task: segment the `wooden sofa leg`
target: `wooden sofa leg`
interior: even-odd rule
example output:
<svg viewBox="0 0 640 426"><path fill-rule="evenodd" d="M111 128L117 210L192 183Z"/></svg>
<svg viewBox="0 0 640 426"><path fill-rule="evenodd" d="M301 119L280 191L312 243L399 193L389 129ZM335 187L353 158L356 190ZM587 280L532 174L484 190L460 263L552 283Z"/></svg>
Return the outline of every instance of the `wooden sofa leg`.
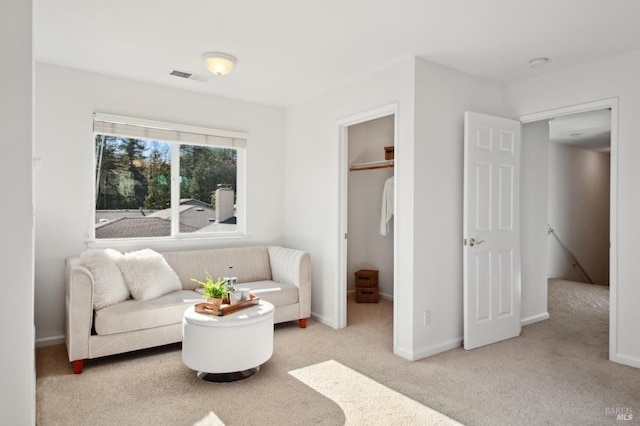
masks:
<svg viewBox="0 0 640 426"><path fill-rule="evenodd" d="M302 328L306 328L307 324L307 320L306 318L303 318L299 319L299 327Z"/></svg>
<svg viewBox="0 0 640 426"><path fill-rule="evenodd" d="M81 374L83 371L83 361L82 359L80 360L76 360L72 361L73 369L74 374Z"/></svg>

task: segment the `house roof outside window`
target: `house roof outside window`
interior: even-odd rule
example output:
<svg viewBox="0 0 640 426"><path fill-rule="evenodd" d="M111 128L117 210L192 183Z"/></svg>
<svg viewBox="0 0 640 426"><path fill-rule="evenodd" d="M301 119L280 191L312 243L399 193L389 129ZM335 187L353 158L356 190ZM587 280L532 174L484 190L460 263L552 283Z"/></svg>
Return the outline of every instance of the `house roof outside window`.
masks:
<svg viewBox="0 0 640 426"><path fill-rule="evenodd" d="M161 237L171 235L171 208L160 210L96 210L95 227L95 239L130 238ZM215 210L205 203L192 199L183 199L179 207L180 233L203 232L215 232L236 231L235 217L223 223L215 223Z"/></svg>

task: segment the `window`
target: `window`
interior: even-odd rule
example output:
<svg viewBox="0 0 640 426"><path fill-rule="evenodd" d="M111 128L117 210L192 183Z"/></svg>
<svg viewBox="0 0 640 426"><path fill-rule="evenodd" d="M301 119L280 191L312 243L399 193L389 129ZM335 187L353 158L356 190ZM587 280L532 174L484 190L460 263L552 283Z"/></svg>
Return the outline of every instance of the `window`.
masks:
<svg viewBox="0 0 640 426"><path fill-rule="evenodd" d="M95 217L93 230L94 240L147 238L176 239L190 237L214 237L243 235L244 159L246 134L102 114L94 114L95 167Z"/></svg>

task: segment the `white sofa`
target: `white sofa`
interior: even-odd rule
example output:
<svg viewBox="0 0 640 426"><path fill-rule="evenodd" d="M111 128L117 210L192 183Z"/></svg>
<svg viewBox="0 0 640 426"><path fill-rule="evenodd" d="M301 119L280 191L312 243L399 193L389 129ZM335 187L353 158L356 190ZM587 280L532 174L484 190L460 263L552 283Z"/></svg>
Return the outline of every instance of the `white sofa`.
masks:
<svg viewBox="0 0 640 426"><path fill-rule="evenodd" d="M84 360L182 341L182 319L185 308L203 300L201 295L194 291L200 286L191 279L195 277L202 277L205 270L215 278L229 276L229 266L233 266L233 276L237 276L240 287L250 288L252 293L275 306L274 323L298 320L301 328L306 328L306 319L310 316L311 302L310 258L308 252L272 246L164 252L159 252L179 277L183 289L149 300L138 300L130 299L93 311L93 287L94 279L89 269L82 264L79 257L68 258L66 264L65 338L69 359L73 364L74 373L78 374L82 372Z"/></svg>

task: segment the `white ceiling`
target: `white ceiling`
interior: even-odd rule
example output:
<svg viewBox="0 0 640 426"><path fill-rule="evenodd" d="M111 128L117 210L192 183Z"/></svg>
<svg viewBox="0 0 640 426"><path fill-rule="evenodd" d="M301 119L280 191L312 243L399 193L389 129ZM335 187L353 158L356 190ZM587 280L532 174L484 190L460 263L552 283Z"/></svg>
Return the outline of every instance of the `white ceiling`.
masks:
<svg viewBox="0 0 640 426"><path fill-rule="evenodd" d="M549 120L549 139L553 142L560 143L599 152L610 152L611 126L611 113L610 109L597 110L563 116Z"/></svg>
<svg viewBox="0 0 640 426"><path fill-rule="evenodd" d="M640 49L640 0L330 0L316 1L294 0L116 0L98 1L76 0L34 0L34 49L36 61L54 64L269 105L289 107L410 57L417 56L481 77L506 83ZM239 63L232 73L223 77L208 75L200 59L202 53L214 50L225 51L238 57ZM168 74L174 69L207 76L207 83L181 79ZM529 59L542 56L552 60L545 68L528 68Z"/></svg>

